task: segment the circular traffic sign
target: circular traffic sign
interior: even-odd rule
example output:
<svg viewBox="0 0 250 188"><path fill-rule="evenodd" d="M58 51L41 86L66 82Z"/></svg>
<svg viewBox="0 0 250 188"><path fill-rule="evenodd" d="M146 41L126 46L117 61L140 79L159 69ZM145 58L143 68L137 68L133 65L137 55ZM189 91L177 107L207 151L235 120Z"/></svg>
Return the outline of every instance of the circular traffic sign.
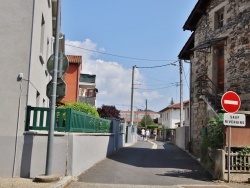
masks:
<svg viewBox="0 0 250 188"><path fill-rule="evenodd" d="M241 101L239 95L236 93L232 91L230 91L226 92L222 97L221 100L221 104L224 110L229 113L234 113L238 111L241 105Z"/></svg>
<svg viewBox="0 0 250 188"><path fill-rule="evenodd" d="M60 52L59 53L58 62L57 77L61 78L66 72L69 66L69 62L67 57L64 53ZM47 69L50 75L53 76L54 59L54 54L52 54L48 60L47 65Z"/></svg>

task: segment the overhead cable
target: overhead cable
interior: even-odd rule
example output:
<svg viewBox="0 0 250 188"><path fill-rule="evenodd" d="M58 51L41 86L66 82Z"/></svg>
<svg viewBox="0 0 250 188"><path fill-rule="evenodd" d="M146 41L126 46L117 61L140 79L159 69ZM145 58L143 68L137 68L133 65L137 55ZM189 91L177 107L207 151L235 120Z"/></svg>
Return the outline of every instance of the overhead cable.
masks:
<svg viewBox="0 0 250 188"><path fill-rule="evenodd" d="M136 68L157 68L171 65L175 66L179 66L178 65L174 64L180 60L176 60L178 61L175 61L171 63L166 64L157 66L145 67L137 67L136 65Z"/></svg>
<svg viewBox="0 0 250 188"><path fill-rule="evenodd" d="M64 44L71 47L78 48L84 50L93 52L106 55L117 57L122 58L131 59L143 61L173 61L171 60L159 60L153 59L139 58L126 56L113 54L109 53L102 52L98 51L85 48L77 46L76 46L69 44Z"/></svg>

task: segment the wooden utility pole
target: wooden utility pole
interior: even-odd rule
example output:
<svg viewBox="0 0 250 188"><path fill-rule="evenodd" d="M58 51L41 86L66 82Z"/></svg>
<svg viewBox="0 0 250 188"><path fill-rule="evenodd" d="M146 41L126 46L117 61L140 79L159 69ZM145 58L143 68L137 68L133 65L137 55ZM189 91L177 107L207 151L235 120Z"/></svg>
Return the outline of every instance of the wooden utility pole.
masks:
<svg viewBox="0 0 250 188"><path fill-rule="evenodd" d="M132 68L132 79L131 94L131 104L130 119L130 124L133 125L134 118L133 109L133 101L134 87L134 70L136 66L134 65Z"/></svg>

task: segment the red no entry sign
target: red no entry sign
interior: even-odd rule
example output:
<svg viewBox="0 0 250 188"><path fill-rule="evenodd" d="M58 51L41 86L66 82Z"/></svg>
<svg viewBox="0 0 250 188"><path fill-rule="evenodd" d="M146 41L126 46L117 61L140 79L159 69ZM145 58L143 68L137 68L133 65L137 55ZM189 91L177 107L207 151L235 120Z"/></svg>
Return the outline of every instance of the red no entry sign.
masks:
<svg viewBox="0 0 250 188"><path fill-rule="evenodd" d="M238 111L241 105L241 102L240 97L236 93L232 91L230 91L226 92L222 97L221 100L221 104L224 110L229 113L234 113Z"/></svg>

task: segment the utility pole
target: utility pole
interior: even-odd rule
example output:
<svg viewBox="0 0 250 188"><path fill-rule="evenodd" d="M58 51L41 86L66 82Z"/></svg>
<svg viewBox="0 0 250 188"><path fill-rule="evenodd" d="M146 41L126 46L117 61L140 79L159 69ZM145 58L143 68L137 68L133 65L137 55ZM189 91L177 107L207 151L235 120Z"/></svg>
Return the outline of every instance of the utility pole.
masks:
<svg viewBox="0 0 250 188"><path fill-rule="evenodd" d="M59 42L60 25L61 11L61 0L57 0L57 8L56 27L55 39L54 54L54 63L53 68L52 87L51 103L50 112L50 124L48 134L47 150L46 167L45 175L51 175L52 173L52 162L53 154L54 134L54 127L55 119L56 103L56 99L57 79L58 66Z"/></svg>
<svg viewBox="0 0 250 188"><path fill-rule="evenodd" d="M131 95L131 104L130 119L130 124L133 125L134 118L133 109L133 101L134 87L134 70L136 66L134 65L132 68L132 80Z"/></svg>
<svg viewBox="0 0 250 188"><path fill-rule="evenodd" d="M180 127L184 126L183 125L183 77L182 79L183 75L183 69L182 60L179 60L180 76Z"/></svg>
<svg viewBox="0 0 250 188"><path fill-rule="evenodd" d="M145 127L147 130L147 123L146 125L147 121L146 122L147 114L147 98L146 101L146 107L145 120Z"/></svg>

